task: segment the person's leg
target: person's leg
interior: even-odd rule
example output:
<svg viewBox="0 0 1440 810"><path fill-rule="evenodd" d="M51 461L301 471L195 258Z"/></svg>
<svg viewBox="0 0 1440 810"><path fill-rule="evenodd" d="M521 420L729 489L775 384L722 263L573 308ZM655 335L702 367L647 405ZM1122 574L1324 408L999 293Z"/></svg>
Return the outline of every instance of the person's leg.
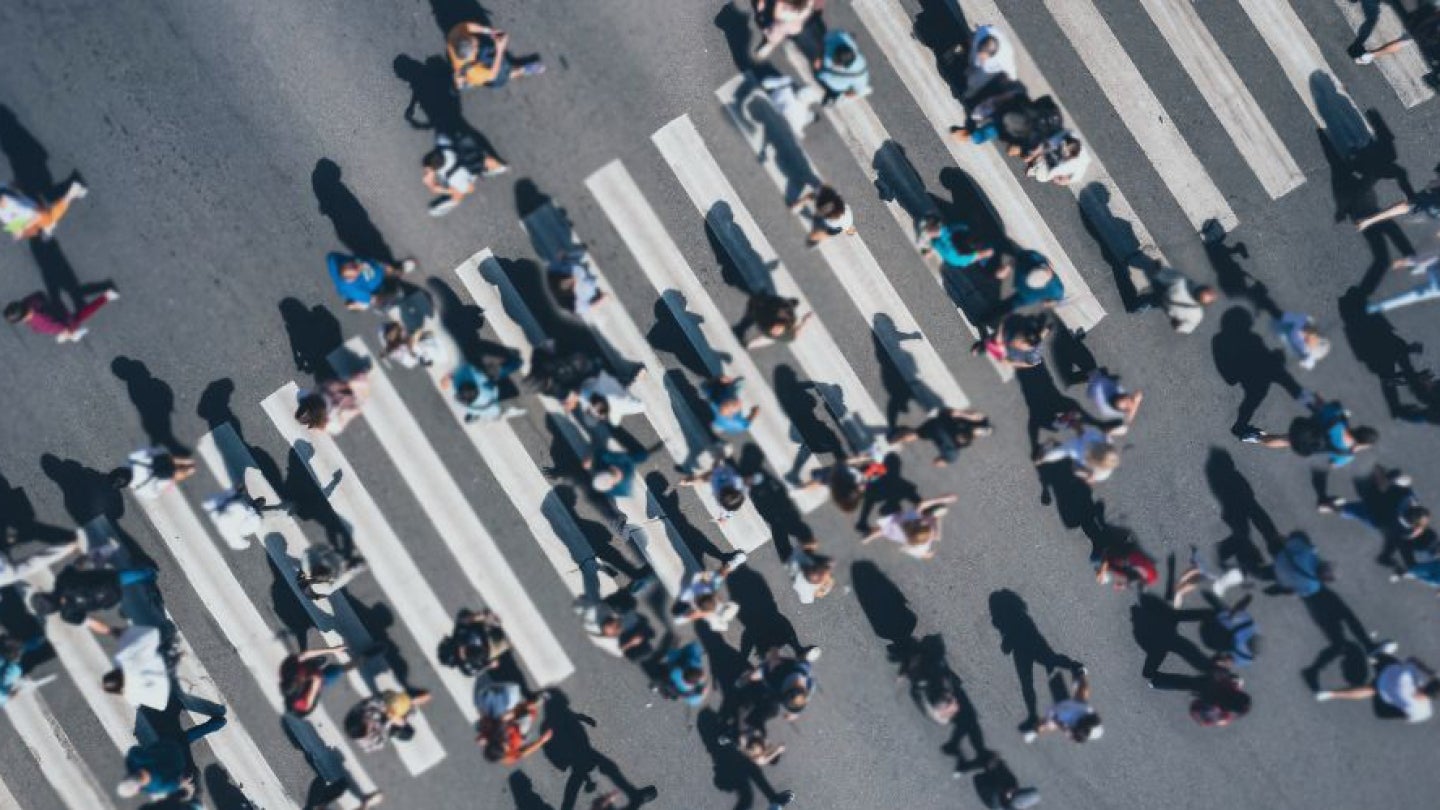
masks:
<svg viewBox="0 0 1440 810"><path fill-rule="evenodd" d="M72 330L79 328L115 297L112 291L108 290L83 306L71 316L69 325Z"/></svg>
<svg viewBox="0 0 1440 810"><path fill-rule="evenodd" d="M41 551L12 566L6 571L0 574L0 587L4 587L29 577L32 573L47 569L52 565L77 550L75 544L68 545L51 547Z"/></svg>
<svg viewBox="0 0 1440 810"><path fill-rule="evenodd" d="M207 736L223 728L227 722L226 716L222 713L210 718L199 726L192 727L185 732L185 742L187 746L192 745Z"/></svg>

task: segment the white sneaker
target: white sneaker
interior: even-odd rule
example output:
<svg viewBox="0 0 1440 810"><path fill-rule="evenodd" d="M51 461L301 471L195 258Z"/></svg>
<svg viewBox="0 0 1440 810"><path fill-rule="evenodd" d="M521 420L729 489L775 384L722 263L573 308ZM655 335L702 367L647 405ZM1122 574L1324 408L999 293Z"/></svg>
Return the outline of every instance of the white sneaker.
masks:
<svg viewBox="0 0 1440 810"><path fill-rule="evenodd" d="M1223 597L1226 591L1243 583L1244 579L1244 572L1238 568L1228 570L1213 582L1211 588L1212 592L1218 597Z"/></svg>
<svg viewBox="0 0 1440 810"><path fill-rule="evenodd" d="M1325 690L1315 692L1314 697L1317 702L1326 702L1332 700L1334 696L1333 692Z"/></svg>
<svg viewBox="0 0 1440 810"><path fill-rule="evenodd" d="M66 193L67 198L71 200L76 200L81 199L88 195L88 188L84 184L77 180L72 182Z"/></svg>
<svg viewBox="0 0 1440 810"><path fill-rule="evenodd" d="M57 342L78 342L88 334L88 329L83 327L67 333L63 333L57 337Z"/></svg>
<svg viewBox="0 0 1440 810"><path fill-rule="evenodd" d="M417 262L413 259L407 259L400 262L400 267L403 273L409 273L414 271L418 266Z"/></svg>
<svg viewBox="0 0 1440 810"><path fill-rule="evenodd" d="M513 407L507 407L502 414L501 419L507 419L516 418L525 415L527 411L523 408Z"/></svg>
<svg viewBox="0 0 1440 810"><path fill-rule="evenodd" d="M1029 744L1035 742L1039 735L1035 730L1028 730L1023 733L1022 738L1025 743Z"/></svg>
<svg viewBox="0 0 1440 810"><path fill-rule="evenodd" d="M108 301L112 302L120 298L120 293L115 288L109 288L102 293L102 296Z"/></svg>
<svg viewBox="0 0 1440 810"><path fill-rule="evenodd" d="M1374 62L1376 56L1372 53L1366 52L1354 58L1354 60L1357 65L1368 65Z"/></svg>

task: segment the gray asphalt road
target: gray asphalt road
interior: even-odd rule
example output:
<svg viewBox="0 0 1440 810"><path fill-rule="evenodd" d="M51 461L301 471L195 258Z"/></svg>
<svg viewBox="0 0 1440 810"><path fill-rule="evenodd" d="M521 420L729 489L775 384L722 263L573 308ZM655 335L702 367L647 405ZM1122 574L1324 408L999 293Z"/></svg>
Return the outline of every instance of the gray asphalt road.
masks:
<svg viewBox="0 0 1440 810"><path fill-rule="evenodd" d="M454 112L432 93L413 94L461 3L13 2L0 6L0 144L21 184L51 183L79 170L92 190L48 247L9 246L1 253L0 298L112 279L123 294L79 346L58 346L17 330L0 330L5 418L0 424L0 472L46 523L69 525L118 507L94 491L94 476L149 439L192 444L227 409L253 445L285 466L286 447L257 404L340 338L373 330L374 317L341 309L323 270L326 251L379 242L454 286L450 269L484 246L506 259L535 260L518 215L545 194L566 209L643 329L657 323L651 289L582 183L610 160L622 159L727 315L738 320L744 296L724 281L715 247L648 136L687 113L863 378L883 398L880 362L864 324L802 241L782 203L712 95L737 69L726 36L744 36L745 16L721 4L648 0L497 2L487 10L522 52L541 52L551 68L544 77L465 96L463 113L515 168L445 220L427 218L418 165L433 136L421 124ZM1248 678L1255 711L1225 731L1195 727L1184 696L1145 688L1132 598L1095 586L1087 560L1091 544L1046 496L1028 457L1027 412L1045 385L1002 384L986 363L967 356L970 338L832 129L820 124L806 139L812 158L855 206L868 243L977 406L994 415L997 430L948 471L931 470L925 450L908 451L900 473L925 493L959 492L939 557L927 565L858 543L850 521L827 507L809 521L839 564L843 588L822 603L800 610L770 549L756 555L745 601L762 617L767 589L804 641L824 646L818 699L801 722L776 731L790 750L768 777L808 808L978 807L968 781L952 781L948 734L915 711L886 658L886 643L909 633L942 635L988 744L1059 808L1427 806L1436 787L1431 727L1377 721L1365 704L1316 706L1300 674L1328 644L1325 632L1295 597L1256 597L1268 647ZM1440 659L1430 592L1388 584L1375 533L1316 513L1312 468L1292 455L1239 444L1229 434L1243 392L1221 370L1252 367L1254 344L1276 345L1244 297L1224 297L1194 336L1174 336L1157 313L1125 314L1108 265L1066 190L1027 188L1110 315L1085 341L1097 358L1147 394L1120 471L1098 492L1110 522L1130 527L1158 558L1249 533L1246 482L1279 530L1306 529L1340 570L1335 592L1367 625L1424 658ZM1342 496L1376 461L1411 471L1422 494L1440 491L1433 429L1391 420L1377 375L1396 339L1436 346L1440 331L1425 306L1391 315L1395 338L1340 306L1377 257L1337 214L1337 197L1366 197L1335 178L1312 121L1236 3L1198 6L1305 172L1306 184L1276 202L1267 198L1150 22L1123 0L1097 2L1243 222L1229 241L1249 251L1233 258L1285 308L1315 314L1337 344L1332 357L1301 379L1382 430L1380 450L1327 481ZM587 738L634 783L658 785L661 808L763 806L706 736L707 719L652 699L641 673L590 648L569 613L569 597L499 489L423 381L401 380L402 393L581 670L563 685L572 707L594 719ZM1220 274L1125 127L1038 0L1018 0L1005 9L1169 258L1203 281ZM560 807L569 775L564 751L511 770L482 766L464 724L442 715L435 724L450 756L431 774L412 780L389 753L366 763L397 807ZM158 561L171 610L280 775L302 793L311 772L143 517L130 508L119 521ZM1031 646L1018 605L1053 649L1088 664L1108 734L1097 744L1020 743L1024 681L1045 696L1044 669L1015 666ZM1439 115L1435 102L1405 111L1378 74L1343 57L1352 36L1330 0L1293 2L1359 105L1383 119L1412 183L1428 182ZM470 598L437 537L364 424L354 426L342 445L445 602L458 608ZM846 3L832 2L829 24L854 31L873 62L876 109L934 194L948 201L957 181L947 153ZM72 685L61 680L45 692L85 760L107 784L121 776L121 763ZM294 609L259 554L230 554L232 565L278 631ZM60 807L17 740L0 733L4 779L29 808ZM1299 410L1277 387L1254 421L1279 430ZM520 423L531 456L545 464L552 440L541 420ZM373 581L354 588L376 624L394 623ZM409 661L427 657L397 624L389 633ZM946 4L905 2L937 28ZM1400 198L1388 179L1368 191L1380 203ZM787 360L774 350L758 359L768 375ZM1318 676L1328 685L1345 680L1339 661Z"/></svg>

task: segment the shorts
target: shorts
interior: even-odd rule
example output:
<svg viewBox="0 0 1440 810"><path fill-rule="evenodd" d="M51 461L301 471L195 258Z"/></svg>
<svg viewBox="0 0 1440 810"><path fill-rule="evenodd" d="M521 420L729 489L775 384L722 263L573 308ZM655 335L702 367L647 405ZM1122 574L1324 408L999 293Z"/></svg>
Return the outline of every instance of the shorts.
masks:
<svg viewBox="0 0 1440 810"><path fill-rule="evenodd" d="M499 88L504 86L508 83L513 66L507 53L501 57L495 77L485 84L486 87Z"/></svg>

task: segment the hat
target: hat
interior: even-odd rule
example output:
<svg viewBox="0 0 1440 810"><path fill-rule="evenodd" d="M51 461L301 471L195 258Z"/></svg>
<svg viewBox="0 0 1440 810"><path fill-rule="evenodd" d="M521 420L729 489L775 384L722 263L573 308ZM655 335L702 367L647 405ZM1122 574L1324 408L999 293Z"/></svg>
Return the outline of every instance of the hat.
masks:
<svg viewBox="0 0 1440 810"><path fill-rule="evenodd" d="M595 473L591 479L591 484L594 489L599 492L608 492L616 487L620 481L620 476L611 468L606 468Z"/></svg>

